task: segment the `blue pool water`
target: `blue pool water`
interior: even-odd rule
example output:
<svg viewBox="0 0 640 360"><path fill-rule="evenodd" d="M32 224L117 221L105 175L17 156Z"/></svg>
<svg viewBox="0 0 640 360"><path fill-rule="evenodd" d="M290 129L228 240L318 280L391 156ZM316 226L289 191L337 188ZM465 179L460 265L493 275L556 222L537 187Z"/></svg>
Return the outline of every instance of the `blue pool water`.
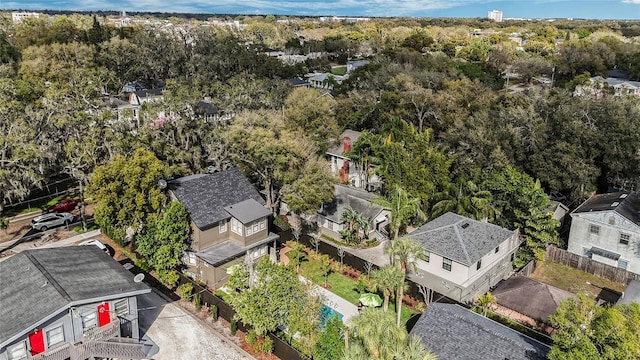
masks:
<svg viewBox="0 0 640 360"><path fill-rule="evenodd" d="M323 305L320 311L320 327L324 329L326 322L332 317L337 315L338 319L342 320L343 316L342 314L334 310L328 306L327 305Z"/></svg>

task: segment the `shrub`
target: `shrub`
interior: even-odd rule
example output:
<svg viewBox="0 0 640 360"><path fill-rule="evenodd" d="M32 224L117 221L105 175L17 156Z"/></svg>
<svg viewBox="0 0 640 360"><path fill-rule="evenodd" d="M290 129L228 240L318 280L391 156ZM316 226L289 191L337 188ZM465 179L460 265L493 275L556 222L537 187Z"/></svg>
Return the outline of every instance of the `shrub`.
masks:
<svg viewBox="0 0 640 360"><path fill-rule="evenodd" d="M415 309L419 312L424 312L426 309L426 304L424 302L420 301L415 307Z"/></svg>
<svg viewBox="0 0 640 360"><path fill-rule="evenodd" d="M253 349L261 353L267 353L269 354L273 352L273 341L270 337L266 336L263 337L257 341L253 347Z"/></svg>
<svg viewBox="0 0 640 360"><path fill-rule="evenodd" d="M369 285L367 280L365 276L360 276L357 281L356 285L356 289L359 293L363 293L367 292L367 289Z"/></svg>
<svg viewBox="0 0 640 360"><path fill-rule="evenodd" d="M201 296L198 294L197 294L193 296L195 308L198 311L200 311L202 307Z"/></svg>
<svg viewBox="0 0 640 360"><path fill-rule="evenodd" d="M237 331L237 320L234 318L231 319L230 327L231 335L235 335Z"/></svg>
<svg viewBox="0 0 640 360"><path fill-rule="evenodd" d="M254 330L253 329L248 331L245 337L245 339L250 346L253 347L255 346L258 339L258 336Z"/></svg>
<svg viewBox="0 0 640 360"><path fill-rule="evenodd" d="M179 276L177 272L173 270L158 270L158 277L160 281L164 284L168 286L172 286L176 284L179 280Z"/></svg>
<svg viewBox="0 0 640 360"><path fill-rule="evenodd" d="M275 217L274 218L274 225L283 231L287 231L291 228L288 222L286 221L284 216L277 216Z"/></svg>
<svg viewBox="0 0 640 360"><path fill-rule="evenodd" d="M192 284L188 283L183 283L185 284L179 285L177 291L178 293L181 298L187 301L191 301L191 296L193 291L193 287Z"/></svg>
<svg viewBox="0 0 640 360"><path fill-rule="evenodd" d="M212 304L209 309L210 312L212 317L213 321L218 321L219 311L217 306Z"/></svg>

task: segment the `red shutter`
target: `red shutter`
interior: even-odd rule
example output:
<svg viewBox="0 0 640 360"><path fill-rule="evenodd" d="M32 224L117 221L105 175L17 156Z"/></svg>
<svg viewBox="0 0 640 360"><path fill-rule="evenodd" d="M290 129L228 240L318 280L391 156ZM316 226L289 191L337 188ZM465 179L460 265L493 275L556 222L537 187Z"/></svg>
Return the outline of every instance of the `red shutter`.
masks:
<svg viewBox="0 0 640 360"><path fill-rule="evenodd" d="M42 329L39 329L28 335L28 337L31 349L31 355L35 355L41 353L45 351L44 336Z"/></svg>
<svg viewBox="0 0 640 360"><path fill-rule="evenodd" d="M97 309L98 309L98 316L99 326L101 327L110 323L109 303L104 303L100 305L99 305Z"/></svg>

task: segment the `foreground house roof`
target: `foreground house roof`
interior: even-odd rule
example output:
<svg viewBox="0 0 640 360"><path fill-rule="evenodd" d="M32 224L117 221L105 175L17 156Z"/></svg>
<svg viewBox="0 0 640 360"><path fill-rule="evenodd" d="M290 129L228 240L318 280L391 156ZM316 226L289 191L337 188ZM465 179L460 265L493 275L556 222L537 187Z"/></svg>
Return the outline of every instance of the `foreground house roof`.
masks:
<svg viewBox="0 0 640 360"><path fill-rule="evenodd" d="M454 360L482 360L489 359L530 360L545 360L550 348L536 340L464 308L458 305L431 303L422 315L410 333L421 338L425 347L433 352L439 359Z"/></svg>
<svg viewBox="0 0 640 360"><path fill-rule="evenodd" d="M451 259L466 266L470 266L479 260L493 249L512 236L515 232L496 225L471 219L451 212L447 212L415 230L408 235L422 245L425 250Z"/></svg>
<svg viewBox="0 0 640 360"><path fill-rule="evenodd" d="M28 250L15 255L0 263L0 348L35 328L40 324L72 306L81 304L108 300L148 293L150 289L144 284L133 281L134 276L96 246L76 246L55 248Z"/></svg>
<svg viewBox="0 0 640 360"><path fill-rule="evenodd" d="M547 323L549 316L553 314L562 301L568 298L575 298L575 294L535 280L522 276L516 276L503 281L492 293L496 298L496 302L501 305L510 309L539 321Z"/></svg>
<svg viewBox="0 0 640 360"><path fill-rule="evenodd" d="M640 198L636 193L622 192L615 192L617 193L598 194L591 197L574 210L572 214L576 214L601 211L614 211L640 227Z"/></svg>
<svg viewBox="0 0 640 360"><path fill-rule="evenodd" d="M179 178L169 182L169 188L177 199L184 205L189 214L191 219L199 229L203 230L215 226L219 221L229 219L232 215L224 207L234 207L234 215L238 218L254 218L256 214L254 210L246 214L242 213L243 209L250 209L244 201L253 200L252 204L264 206L265 202L258 192L237 167L212 174L200 174Z"/></svg>

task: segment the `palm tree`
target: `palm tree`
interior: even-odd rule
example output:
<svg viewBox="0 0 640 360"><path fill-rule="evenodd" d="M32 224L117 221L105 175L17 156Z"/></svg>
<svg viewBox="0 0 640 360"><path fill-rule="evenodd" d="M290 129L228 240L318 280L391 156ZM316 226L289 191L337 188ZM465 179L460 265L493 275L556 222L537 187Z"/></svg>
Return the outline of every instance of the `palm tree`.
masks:
<svg viewBox="0 0 640 360"><path fill-rule="evenodd" d="M412 360L437 360L437 358L434 354L429 351L425 349L423 344L419 337L415 336L410 336L408 343L398 343L392 352L393 359Z"/></svg>
<svg viewBox="0 0 640 360"><path fill-rule="evenodd" d="M404 275L398 267L387 265L375 270L371 271L371 285L374 291L382 291L384 297L383 308L384 312L388 311L389 300L392 293L404 285Z"/></svg>
<svg viewBox="0 0 640 360"><path fill-rule="evenodd" d="M362 133L358 139L353 145L352 149L344 154L347 156L357 165L360 173L360 178L362 179L361 186L366 189L369 183L369 171L372 163L376 163L380 160L375 155L374 151L382 141L381 137L379 135L375 135L365 130Z"/></svg>
<svg viewBox="0 0 640 360"><path fill-rule="evenodd" d="M374 203L389 209L391 210L390 232L394 234L392 240L397 239L400 227L407 224L411 218L417 217L422 220L426 220L426 216L421 208L421 202L419 198L410 198L408 193L400 185L396 184L390 193L388 199L380 198L374 199Z"/></svg>
<svg viewBox="0 0 640 360"><path fill-rule="evenodd" d="M358 237L357 228L357 224L358 212L354 209L350 207L346 207L340 219L345 222L348 227L347 231L348 235L347 242L350 243L353 238L357 243L357 235ZM355 234L353 233L355 229Z"/></svg>
<svg viewBox="0 0 640 360"><path fill-rule="evenodd" d="M405 237L394 241L390 246L386 248L386 252L391 255L392 263L397 263L402 275L404 281L408 267L412 268L415 272L417 269L417 263L418 259L425 260L426 256L424 249L421 244L418 243L414 240L408 237ZM398 291L397 304L397 326L400 327L401 319L401 307L404 287L397 287Z"/></svg>
<svg viewBox="0 0 640 360"><path fill-rule="evenodd" d="M356 234L359 234L360 231L362 231L362 241L367 236L369 229L370 219L359 212L357 212L355 219L356 230ZM358 237L358 235L356 235L356 240Z"/></svg>
<svg viewBox="0 0 640 360"><path fill-rule="evenodd" d="M350 323L356 334L356 341L348 348L361 346L362 350L348 350L349 352L366 353L367 356L360 357L363 359L392 359L392 353L394 349L399 344L407 344L408 336L406 329L394 327L393 324L394 320L392 315L386 312L373 308L365 308L358 316L351 318Z"/></svg>
<svg viewBox="0 0 640 360"><path fill-rule="evenodd" d="M432 216L436 217L448 212L453 212L459 215L470 217L479 220L492 220L495 216L496 210L493 204L493 198L491 192L486 190L481 190L473 181L466 181L463 177L459 177L455 183L450 183L446 185L444 190L433 195L432 199L435 203L432 207Z"/></svg>

